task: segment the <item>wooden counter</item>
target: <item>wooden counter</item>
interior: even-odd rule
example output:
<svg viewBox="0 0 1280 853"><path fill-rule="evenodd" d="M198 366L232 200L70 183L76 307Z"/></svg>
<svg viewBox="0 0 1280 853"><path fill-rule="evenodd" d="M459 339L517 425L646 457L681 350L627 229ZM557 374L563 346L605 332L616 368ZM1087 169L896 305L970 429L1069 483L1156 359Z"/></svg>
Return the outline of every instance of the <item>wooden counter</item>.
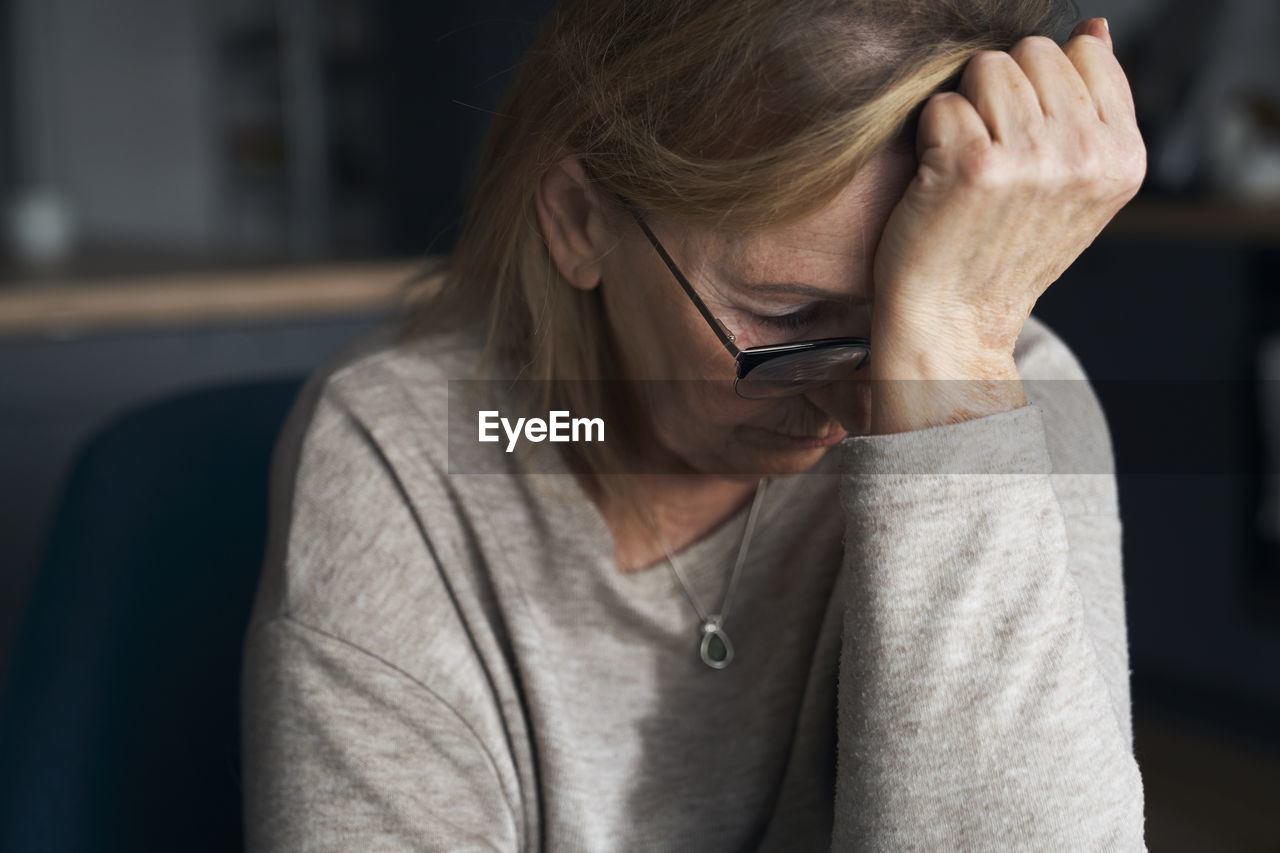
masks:
<svg viewBox="0 0 1280 853"><path fill-rule="evenodd" d="M231 270L78 278L71 277L0 283L0 335L65 334L99 330L182 325L372 313L396 308L409 294L433 283L422 275L440 264L438 260L401 259L371 262L256 268Z"/></svg>
<svg viewBox="0 0 1280 853"><path fill-rule="evenodd" d="M412 289L431 285L414 279L444 262L442 257L300 265L274 264L195 272L150 272L128 275L83 275L72 271L62 276L46 276L0 282L0 335L59 334L98 330L367 313L395 309ZM1268 248L1280 247L1280 205L1263 206L1213 199L1141 199L1124 207L1097 241L1141 239L1237 244L1243 247Z"/></svg>
<svg viewBox="0 0 1280 853"><path fill-rule="evenodd" d="M1163 199L1139 198L1122 209L1098 238L1145 238L1197 242L1209 242L1268 248L1280 247L1280 203L1260 204L1213 198Z"/></svg>

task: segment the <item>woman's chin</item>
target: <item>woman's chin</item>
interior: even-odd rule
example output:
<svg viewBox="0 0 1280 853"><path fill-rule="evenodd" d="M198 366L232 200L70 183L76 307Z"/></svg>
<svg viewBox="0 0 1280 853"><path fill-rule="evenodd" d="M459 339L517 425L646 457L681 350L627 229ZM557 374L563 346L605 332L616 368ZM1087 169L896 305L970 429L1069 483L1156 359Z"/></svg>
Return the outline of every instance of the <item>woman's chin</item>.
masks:
<svg viewBox="0 0 1280 853"><path fill-rule="evenodd" d="M844 429L838 428L820 434L804 436L795 436L760 427L739 427L736 436L743 451L744 467L751 466L753 474L773 476L803 473L813 467L833 447L849 435Z"/></svg>

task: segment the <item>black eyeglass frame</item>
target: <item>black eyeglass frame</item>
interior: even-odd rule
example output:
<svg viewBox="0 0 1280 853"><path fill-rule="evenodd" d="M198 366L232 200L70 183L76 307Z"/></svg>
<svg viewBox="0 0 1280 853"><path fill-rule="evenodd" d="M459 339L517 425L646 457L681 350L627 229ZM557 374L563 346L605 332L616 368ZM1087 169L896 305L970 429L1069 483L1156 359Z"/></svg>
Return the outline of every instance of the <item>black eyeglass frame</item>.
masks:
<svg viewBox="0 0 1280 853"><path fill-rule="evenodd" d="M752 347L741 349L735 345L736 337L706 306L645 221L637 207L624 197L616 196L620 203L636 221L669 270L727 350L735 359L736 375L734 386L740 395L746 397L738 389L738 383L759 367L780 357L844 347L858 347L866 352L854 370L861 370L870 360L870 339L863 337L831 337ZM798 382L796 388L810 387L808 383Z"/></svg>

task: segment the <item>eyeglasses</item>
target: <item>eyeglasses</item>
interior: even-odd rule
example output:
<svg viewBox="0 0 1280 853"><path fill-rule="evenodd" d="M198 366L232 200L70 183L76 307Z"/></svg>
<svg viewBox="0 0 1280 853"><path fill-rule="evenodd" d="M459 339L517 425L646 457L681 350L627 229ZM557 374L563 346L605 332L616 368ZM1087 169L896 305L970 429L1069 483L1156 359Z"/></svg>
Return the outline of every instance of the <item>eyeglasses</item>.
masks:
<svg viewBox="0 0 1280 853"><path fill-rule="evenodd" d="M736 373L734 388L738 395L746 399L767 399L799 393L816 386L847 378L869 362L870 340L862 337L832 337L739 349L735 344L736 337L705 305L644 220L636 206L623 197L617 198L633 217L670 271L728 351L735 359Z"/></svg>

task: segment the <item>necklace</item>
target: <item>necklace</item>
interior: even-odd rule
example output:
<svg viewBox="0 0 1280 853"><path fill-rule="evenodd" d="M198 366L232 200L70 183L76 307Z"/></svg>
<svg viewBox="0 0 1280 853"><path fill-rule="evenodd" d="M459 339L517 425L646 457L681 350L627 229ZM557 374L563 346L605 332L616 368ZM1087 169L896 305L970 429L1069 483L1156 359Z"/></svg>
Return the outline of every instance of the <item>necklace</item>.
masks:
<svg viewBox="0 0 1280 853"><path fill-rule="evenodd" d="M743 538L722 606L717 613L708 615L698 603L677 562L662 537L657 536L670 566L699 618L700 656L706 665L714 669L724 669L732 661L734 653L732 644L724 629L736 583L747 554L752 534L766 488L767 478L763 478L759 484L749 514Z"/></svg>

